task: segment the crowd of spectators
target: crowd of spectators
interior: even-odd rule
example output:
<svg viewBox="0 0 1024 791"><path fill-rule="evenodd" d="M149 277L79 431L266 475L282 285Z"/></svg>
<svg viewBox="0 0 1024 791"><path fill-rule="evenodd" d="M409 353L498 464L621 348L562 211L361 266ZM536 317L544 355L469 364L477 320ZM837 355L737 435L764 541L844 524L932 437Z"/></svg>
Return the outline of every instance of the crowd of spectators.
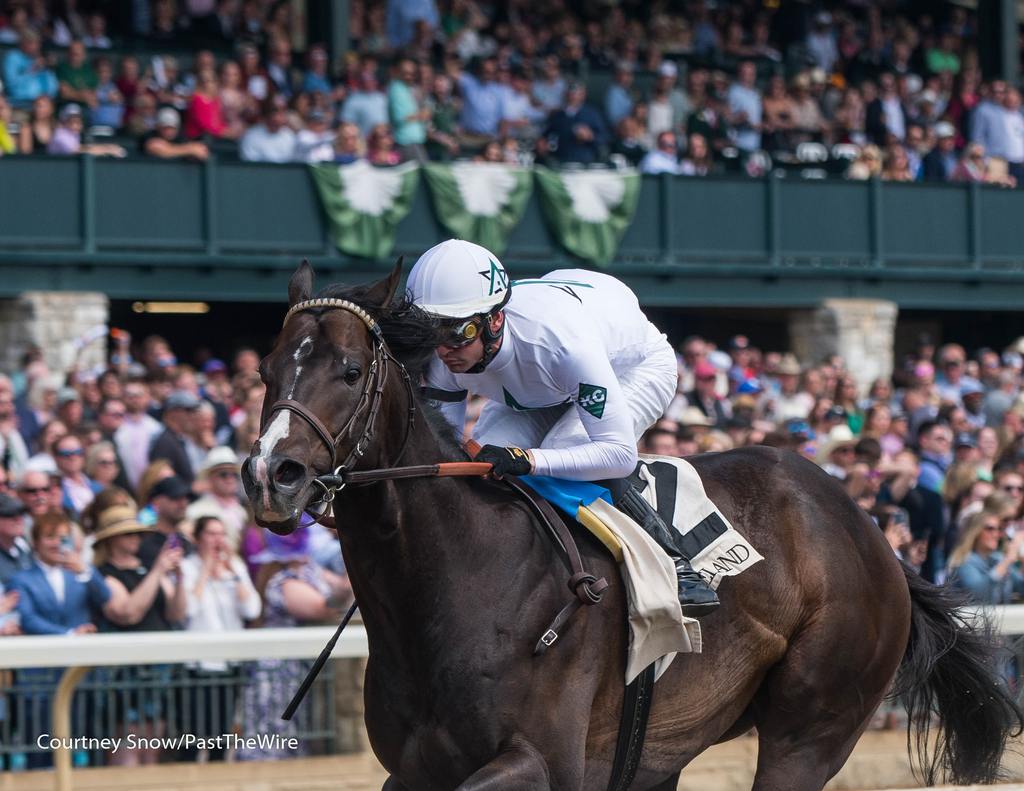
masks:
<svg viewBox="0 0 1024 791"><path fill-rule="evenodd" d="M246 456L257 436L264 388L257 372L259 358L251 348L238 351L230 368L220 359L206 358L198 369L178 363L165 339L149 336L134 350L139 362L131 361L128 335L119 332L109 369L91 373L50 371L36 349L26 353L22 366L10 376L0 374L0 636L81 634L104 632L184 630L222 632L266 625L336 623L352 598L336 535L315 523L280 541L254 525L241 489L239 458ZM308 664L294 662L278 663L273 689L264 686L268 668L253 667L248 684L237 681L238 668L204 661L187 671L203 696L189 702L179 701L178 722L200 736L230 732L237 704L273 732L284 685L293 693ZM110 715L117 724L115 736L159 734L162 711L122 701ZM26 744L45 730L44 707L29 708L28 719L4 723L4 696L0 693L0 733ZM10 690L25 708L23 685L57 682L51 671L19 671ZM108 763L135 764L161 760L158 749L111 752ZM48 755L28 755L28 766L45 765ZM131 683L139 670L127 668L116 678ZM0 688L12 682L0 672ZM236 758L260 758L242 751ZM27 733L13 733L20 723Z"/></svg>
<svg viewBox="0 0 1024 791"><path fill-rule="evenodd" d="M394 164L411 159L633 165L648 173L700 175L731 169L760 174L773 167L798 167L803 175L843 174L856 179L975 181L1012 186L1024 176L1024 119L1018 87L982 78L978 63L976 15L955 4L937 4L932 14L901 14L902 3L768 3L691 0L677 4L530 3L519 0L490 5L470 0L390 0L386 3L351 2L351 48L333 60L287 2L264 0L136 0L130 14L108 19L99 9L82 14L71 4L8 0L0 3L0 45L8 45L0 78L0 152L206 158L214 150L254 161ZM108 26L117 42L146 42L158 55L114 50ZM210 47L181 58L159 50L185 41Z"/></svg>
<svg viewBox="0 0 1024 791"><path fill-rule="evenodd" d="M678 456L752 445L786 448L811 459L840 482L850 496L875 519L896 553L930 580L962 586L982 603L1000 604L1018 600L1024 592L1024 573L1021 566L1024 531L1024 397L1021 387L1024 358L1024 337L1004 349L982 348L970 353L954 342L937 347L929 336L920 336L914 352L900 362L891 378L879 379L863 389L839 356L801 362L793 354L761 351L746 337L738 334L722 350L700 337L689 337L679 345L679 393L663 418L643 436L641 452Z"/></svg>

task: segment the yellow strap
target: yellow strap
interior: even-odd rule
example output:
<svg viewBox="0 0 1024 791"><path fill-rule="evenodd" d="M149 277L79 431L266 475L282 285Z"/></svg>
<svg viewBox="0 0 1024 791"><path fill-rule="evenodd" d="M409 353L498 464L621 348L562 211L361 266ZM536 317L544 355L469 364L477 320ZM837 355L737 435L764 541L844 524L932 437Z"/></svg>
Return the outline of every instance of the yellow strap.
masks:
<svg viewBox="0 0 1024 791"><path fill-rule="evenodd" d="M618 563L623 563L623 546L617 537L600 519L597 515L585 506L580 506L577 513L577 520L592 533L609 551Z"/></svg>

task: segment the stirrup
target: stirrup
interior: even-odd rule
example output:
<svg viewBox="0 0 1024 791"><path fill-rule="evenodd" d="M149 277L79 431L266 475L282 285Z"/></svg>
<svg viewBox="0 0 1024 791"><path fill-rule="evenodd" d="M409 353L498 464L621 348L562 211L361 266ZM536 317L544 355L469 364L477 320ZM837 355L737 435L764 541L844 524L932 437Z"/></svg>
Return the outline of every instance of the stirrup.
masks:
<svg viewBox="0 0 1024 791"><path fill-rule="evenodd" d="M684 558L674 558L679 588L679 599L683 614L688 617L699 618L712 612L719 607L720 603L716 592L709 587L699 573L695 571L689 561Z"/></svg>

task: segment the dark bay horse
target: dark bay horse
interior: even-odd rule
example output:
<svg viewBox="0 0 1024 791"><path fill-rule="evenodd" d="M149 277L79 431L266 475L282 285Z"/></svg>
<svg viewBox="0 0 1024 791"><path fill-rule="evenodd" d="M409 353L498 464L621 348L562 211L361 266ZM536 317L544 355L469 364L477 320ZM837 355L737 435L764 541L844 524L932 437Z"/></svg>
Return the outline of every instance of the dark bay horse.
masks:
<svg viewBox="0 0 1024 791"><path fill-rule="evenodd" d="M818 791L842 766L895 677L920 727L936 717L942 737L923 767L927 776L944 773L957 782L985 782L995 778L1007 737L1021 724L1019 712L993 673L989 643L957 615L952 597L900 565L875 525L828 474L796 454L760 447L692 458L709 496L766 559L721 587L721 608L703 621L704 652L679 656L656 685L647 739L633 789L675 789L681 769L704 749L756 727L759 743L755 790ZM366 724L373 750L390 775L386 791L607 788L621 711L626 647L625 603L614 563L593 539L580 539L585 565L613 583L601 605L581 609L552 649L535 658L531 648L566 598L564 570L551 544L536 531L531 511L503 483L477 478L419 478L343 488L333 503L342 549L370 642L365 684ZM369 326L380 326L387 351L415 372L432 352L436 335L428 319L396 294L400 271L371 286L326 289L320 296L336 301L311 305L313 271L304 263L288 285L291 310L279 338L260 369L267 388L261 436L243 467L243 480L259 523L281 533L294 529L302 510L323 497L321 477L342 461L360 470L467 458L408 387L394 358L384 355Z"/></svg>

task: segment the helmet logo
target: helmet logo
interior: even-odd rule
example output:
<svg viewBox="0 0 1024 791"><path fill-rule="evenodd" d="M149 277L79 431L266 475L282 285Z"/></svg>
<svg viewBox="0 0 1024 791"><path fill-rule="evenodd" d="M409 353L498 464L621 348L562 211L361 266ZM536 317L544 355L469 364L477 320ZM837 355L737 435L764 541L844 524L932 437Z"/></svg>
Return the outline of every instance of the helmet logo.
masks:
<svg viewBox="0 0 1024 791"><path fill-rule="evenodd" d="M507 274L495 260L489 259L490 265L488 270L479 271L479 273L484 279L489 281L489 287L488 296L506 290L508 286L508 278Z"/></svg>

